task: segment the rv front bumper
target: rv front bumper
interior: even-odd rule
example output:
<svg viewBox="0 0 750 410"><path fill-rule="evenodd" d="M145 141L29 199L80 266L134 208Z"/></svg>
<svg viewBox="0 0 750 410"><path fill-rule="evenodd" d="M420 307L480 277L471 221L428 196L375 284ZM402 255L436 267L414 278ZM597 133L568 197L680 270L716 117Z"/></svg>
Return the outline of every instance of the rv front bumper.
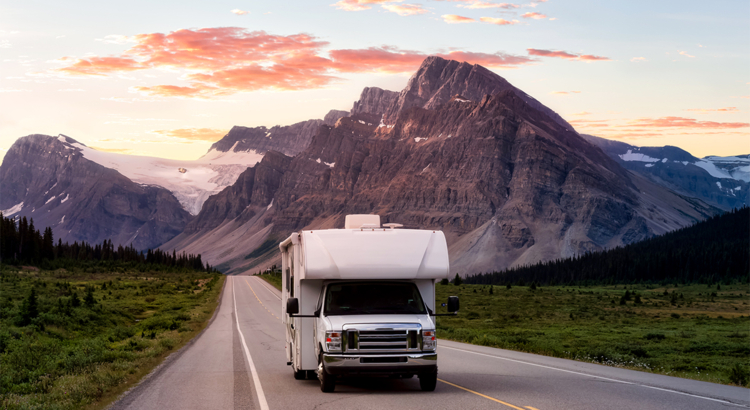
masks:
<svg viewBox="0 0 750 410"><path fill-rule="evenodd" d="M333 375L386 374L413 374L428 373L437 371L437 354L433 352L429 353L417 353L382 355L353 355L331 354L323 354L324 366L326 372Z"/></svg>

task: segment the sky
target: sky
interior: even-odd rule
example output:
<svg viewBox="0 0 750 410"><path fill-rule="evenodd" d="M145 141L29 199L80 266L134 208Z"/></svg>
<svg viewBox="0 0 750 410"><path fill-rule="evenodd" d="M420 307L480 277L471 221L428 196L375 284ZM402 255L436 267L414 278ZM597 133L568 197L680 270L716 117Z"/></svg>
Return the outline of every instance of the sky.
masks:
<svg viewBox="0 0 750 410"><path fill-rule="evenodd" d="M750 154L750 1L593 1L555 0L509 3L487 0L214 1L127 1L0 1L0 155L4 155L16 139L29 134L66 135L92 147L106 151L180 159L198 159L233 126L262 126L285 125L323 116L331 109L349 110L366 85L400 91L425 57L432 55L483 65L559 113L579 131L640 146L678 146L697 156Z"/></svg>

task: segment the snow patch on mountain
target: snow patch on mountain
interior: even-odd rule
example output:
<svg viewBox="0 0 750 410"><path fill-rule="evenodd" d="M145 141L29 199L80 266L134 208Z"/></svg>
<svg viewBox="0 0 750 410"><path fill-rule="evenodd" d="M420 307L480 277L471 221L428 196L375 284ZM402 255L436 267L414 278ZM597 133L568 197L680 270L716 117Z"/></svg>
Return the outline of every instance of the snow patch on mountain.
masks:
<svg viewBox="0 0 750 410"><path fill-rule="evenodd" d="M649 162L658 162L662 160L650 157L647 155L640 153L635 153L629 149L626 153L618 156L624 161L628 161Z"/></svg>
<svg viewBox="0 0 750 410"><path fill-rule="evenodd" d="M25 202L20 202L22 203L17 204L10 208L1 211L4 217L7 217L19 212L23 209L24 203Z"/></svg>
<svg viewBox="0 0 750 410"><path fill-rule="evenodd" d="M116 170L134 182L139 184L159 186L171 191L187 212L193 215L197 214L208 197L233 184L240 174L260 161L264 155L252 150L235 152L231 149L225 152L212 149L198 160L176 160L153 157L129 155L99 151L79 143L71 143L65 140L66 144L82 152L84 157L105 167ZM57 137L62 142L66 137ZM181 173L180 168L187 171Z"/></svg>

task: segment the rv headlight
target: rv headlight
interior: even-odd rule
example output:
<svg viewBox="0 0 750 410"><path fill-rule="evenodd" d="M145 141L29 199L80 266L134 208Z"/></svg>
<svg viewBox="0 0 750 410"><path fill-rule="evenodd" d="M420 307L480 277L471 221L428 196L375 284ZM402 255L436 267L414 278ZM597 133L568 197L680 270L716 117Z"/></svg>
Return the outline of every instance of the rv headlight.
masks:
<svg viewBox="0 0 750 410"><path fill-rule="evenodd" d="M422 350L434 351L436 348L436 335L435 330L422 330L422 337L423 341Z"/></svg>
<svg viewBox="0 0 750 410"><path fill-rule="evenodd" d="M342 333L338 331L326 331L326 347L328 352L340 352L342 349Z"/></svg>

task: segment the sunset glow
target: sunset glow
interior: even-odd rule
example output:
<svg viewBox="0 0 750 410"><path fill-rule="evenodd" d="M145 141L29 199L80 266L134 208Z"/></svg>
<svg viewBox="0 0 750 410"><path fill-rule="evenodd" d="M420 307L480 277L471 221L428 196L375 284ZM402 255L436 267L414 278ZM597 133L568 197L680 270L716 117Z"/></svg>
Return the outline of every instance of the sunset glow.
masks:
<svg viewBox="0 0 750 410"><path fill-rule="evenodd" d="M44 7L23 3L1 5L0 53L3 67L0 89L0 155L19 137L35 133L68 135L90 146L110 151L175 158L197 158L233 126L285 125L325 115L331 109L348 110L366 85L400 91L421 62L430 55L486 66L560 114L580 132L640 145L676 145L698 156L750 153L750 88L747 26L750 4L739 2L732 14L706 8L702 2L681 3L679 11L654 3L603 4L596 8L556 0L519 3L474 0L413 2L386 0L343 0L323 2L200 4L135 2L125 10L108 9L87 1L69 5L52 3Z"/></svg>

